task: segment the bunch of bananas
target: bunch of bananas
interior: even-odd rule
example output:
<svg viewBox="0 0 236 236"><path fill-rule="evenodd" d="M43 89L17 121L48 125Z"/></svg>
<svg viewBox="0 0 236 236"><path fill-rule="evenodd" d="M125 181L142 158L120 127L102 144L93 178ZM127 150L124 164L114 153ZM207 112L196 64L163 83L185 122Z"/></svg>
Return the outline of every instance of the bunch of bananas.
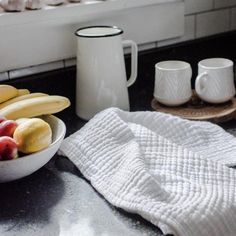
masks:
<svg viewBox="0 0 236 236"><path fill-rule="evenodd" d="M59 112L71 105L69 99L63 96L54 95L50 95L43 93L30 93L30 91L26 89L18 89L12 86L8 85L0 85L0 115L8 119L15 120L21 118L27 118L39 116L41 115L52 114Z"/></svg>
<svg viewBox="0 0 236 236"><path fill-rule="evenodd" d="M11 160L19 157L19 153L28 154L36 152L46 148L52 143L52 130L49 124L40 118L35 118L38 116L57 113L68 107L70 103L69 99L62 96L50 95L43 93L30 93L30 91L26 89L18 89L9 85L0 85L0 161Z"/></svg>

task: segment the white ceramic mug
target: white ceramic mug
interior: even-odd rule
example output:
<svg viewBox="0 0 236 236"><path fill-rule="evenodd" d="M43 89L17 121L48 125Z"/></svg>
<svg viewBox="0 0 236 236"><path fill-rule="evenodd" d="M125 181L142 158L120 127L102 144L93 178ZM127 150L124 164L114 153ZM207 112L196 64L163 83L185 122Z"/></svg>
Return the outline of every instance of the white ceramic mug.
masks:
<svg viewBox="0 0 236 236"><path fill-rule="evenodd" d="M191 82L192 70L190 64L186 62L182 61L176 61L164 61L160 62L155 65L155 79L154 96L159 102L168 106L177 106L185 103L190 100L192 93L191 86Z"/></svg>
<svg viewBox="0 0 236 236"><path fill-rule="evenodd" d="M235 93L234 79L233 70L233 63L231 60L223 58L211 58L202 60L198 64L198 75L195 82L195 88L196 92L201 99L207 102L214 103L222 103L227 101L234 97Z"/></svg>
<svg viewBox="0 0 236 236"><path fill-rule="evenodd" d="M96 114L104 109L111 107L118 107L124 110L130 110L128 92L127 87L131 86L135 81L137 76L137 57L138 51L136 43L130 40L122 40L123 30L117 27L111 26L94 26L82 28L76 31L77 41L77 72L76 95L76 114L81 118L88 120ZM124 58L123 46L131 46L131 76L127 81Z"/></svg>

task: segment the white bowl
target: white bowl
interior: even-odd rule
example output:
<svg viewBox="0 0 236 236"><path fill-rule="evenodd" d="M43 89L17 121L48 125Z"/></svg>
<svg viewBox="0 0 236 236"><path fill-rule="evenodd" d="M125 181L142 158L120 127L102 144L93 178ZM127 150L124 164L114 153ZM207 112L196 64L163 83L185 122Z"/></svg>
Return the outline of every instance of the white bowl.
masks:
<svg viewBox="0 0 236 236"><path fill-rule="evenodd" d="M29 175L41 168L43 166L52 158L59 148L64 138L66 130L66 127L63 121L56 117L52 115L48 115L42 117L45 121L49 123L52 129L53 138L52 144L47 148L41 151L21 157L17 159L4 161L0 161L0 183L12 181Z"/></svg>

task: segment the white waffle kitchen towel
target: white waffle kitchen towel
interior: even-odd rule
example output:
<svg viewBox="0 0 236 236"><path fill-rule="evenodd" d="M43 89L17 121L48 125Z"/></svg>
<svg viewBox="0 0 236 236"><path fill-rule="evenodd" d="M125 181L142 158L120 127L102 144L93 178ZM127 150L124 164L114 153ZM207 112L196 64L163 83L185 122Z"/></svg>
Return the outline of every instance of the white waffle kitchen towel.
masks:
<svg viewBox="0 0 236 236"><path fill-rule="evenodd" d="M86 124L83 128L64 140L59 152L68 157L75 164L94 187L99 192L112 204L123 209L140 215L157 226L166 234L172 234L176 236L236 236L236 170L225 165L236 165L236 139L218 126L207 122L200 122L184 120L170 115L154 112L125 112L115 108L110 108L98 114Z"/></svg>

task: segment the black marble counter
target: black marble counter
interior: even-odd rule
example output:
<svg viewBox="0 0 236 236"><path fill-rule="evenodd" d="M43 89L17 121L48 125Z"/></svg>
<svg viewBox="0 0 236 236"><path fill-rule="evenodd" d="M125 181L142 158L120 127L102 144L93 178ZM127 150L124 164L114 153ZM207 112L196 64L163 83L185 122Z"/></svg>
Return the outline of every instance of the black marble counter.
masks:
<svg viewBox="0 0 236 236"><path fill-rule="evenodd" d="M128 213L109 204L90 184L82 175L78 169L66 158L58 155L55 155L50 162L33 174L20 180L9 183L0 184L0 236L7 236L96 236L121 236L125 235L132 236L154 236L163 235L159 229L143 219L136 215ZM136 84L129 89L131 108L132 111L144 110L151 110L150 104L152 97L154 77L154 66L156 62L169 59L178 59L190 62L193 67L193 78L196 74L196 66L198 61L203 58L210 57L227 57L235 61L236 54L235 47L235 42L236 34L232 33L217 37L184 44L180 44L170 48L165 48L158 50L147 51L139 55L139 76ZM9 81L9 83L19 88L27 88L34 92L38 91L67 96L71 99L72 106L57 115L65 122L67 129L66 137L81 128L86 122L77 117L74 110L75 100L75 68L71 67L66 69L29 77L18 80ZM236 126L234 120L221 125L234 134ZM218 45L227 45L224 49ZM129 57L127 57L127 64L129 64ZM215 49L219 49L217 54Z"/></svg>
<svg viewBox="0 0 236 236"><path fill-rule="evenodd" d="M67 158L57 155L55 155L51 161L42 168L33 174L20 180L9 183L0 184L1 193L0 196L0 236L42 236L103 236L115 236L128 235L132 236L155 235L162 235L158 229L138 216L127 213L120 209L114 207L104 200L102 196L93 189L80 172ZM78 118L72 108L58 115L65 123L67 127L67 136L81 128L86 122Z"/></svg>

